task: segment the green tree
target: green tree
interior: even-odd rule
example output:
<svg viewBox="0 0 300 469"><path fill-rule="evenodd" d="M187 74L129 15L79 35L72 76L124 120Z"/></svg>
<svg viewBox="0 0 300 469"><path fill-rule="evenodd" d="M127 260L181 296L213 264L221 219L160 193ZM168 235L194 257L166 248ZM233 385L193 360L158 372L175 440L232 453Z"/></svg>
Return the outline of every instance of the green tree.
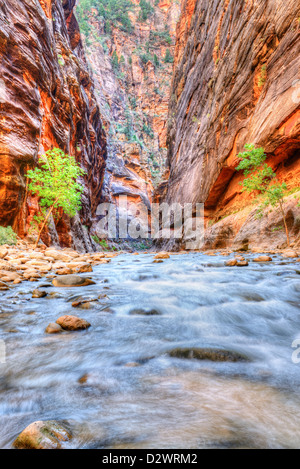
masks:
<svg viewBox="0 0 300 469"><path fill-rule="evenodd" d="M267 156L263 148L255 148L254 145L245 145L245 152L237 154L241 160L236 169L239 171L242 170L245 177L244 181L240 183L243 187L243 191L251 193L257 191L263 196L263 201L259 208L259 215L262 216L264 208L270 205L273 207L279 206L283 218L288 246L290 246L290 241L284 208L284 198L287 194L287 187L284 182L280 184L276 178L276 174L270 166L265 163Z"/></svg>
<svg viewBox="0 0 300 469"><path fill-rule="evenodd" d="M170 49L167 49L166 52L164 60L165 63L173 63L174 60L171 54Z"/></svg>
<svg viewBox="0 0 300 469"><path fill-rule="evenodd" d="M36 217L35 221L38 226L39 230L35 248L37 247L42 233L52 213L59 210L72 217L81 209L81 199L84 189L83 185L78 182L78 178L84 175L85 171L80 167L73 156L66 154L58 148L54 148L39 158L40 167L28 171L26 176L30 181L28 188L33 194L37 194L40 199L39 203L41 210L41 217Z"/></svg>

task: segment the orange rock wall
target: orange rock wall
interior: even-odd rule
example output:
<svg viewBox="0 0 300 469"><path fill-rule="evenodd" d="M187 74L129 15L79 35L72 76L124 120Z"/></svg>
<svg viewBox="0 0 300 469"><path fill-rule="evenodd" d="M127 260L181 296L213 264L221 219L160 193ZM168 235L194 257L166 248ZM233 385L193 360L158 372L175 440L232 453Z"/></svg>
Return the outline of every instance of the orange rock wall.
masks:
<svg viewBox="0 0 300 469"><path fill-rule="evenodd" d="M100 197L105 166L106 150L106 139L102 126L99 110L94 96L93 85L87 66L83 50L77 21L73 13L75 0L42 0L34 2L27 0L11 0L7 2L0 2L0 225L12 225L20 236L27 236L30 221L38 209L37 200L32 198L28 192L24 175L29 168L33 168L37 165L39 156L52 147L59 147L69 153L73 154L87 172L81 215L72 221L65 217L52 230L53 239L66 246L72 245L76 239L82 248L91 248L91 243L86 229L82 225L90 226ZM44 240L50 242L50 237L45 235Z"/></svg>
<svg viewBox="0 0 300 469"><path fill-rule="evenodd" d="M168 132L170 177L166 197L168 201L191 202L205 202L207 220L217 220L246 206L253 202L252 198L242 192L239 183L243 177L235 171L238 162L236 155L249 143L264 147L270 164L277 172L279 180L285 180L290 190L300 186L300 74L299 2L295 0L287 2L281 0L273 1L250 0L243 2L236 0L209 1L201 0L183 0L181 17L177 27L175 66L169 112L169 128Z"/></svg>

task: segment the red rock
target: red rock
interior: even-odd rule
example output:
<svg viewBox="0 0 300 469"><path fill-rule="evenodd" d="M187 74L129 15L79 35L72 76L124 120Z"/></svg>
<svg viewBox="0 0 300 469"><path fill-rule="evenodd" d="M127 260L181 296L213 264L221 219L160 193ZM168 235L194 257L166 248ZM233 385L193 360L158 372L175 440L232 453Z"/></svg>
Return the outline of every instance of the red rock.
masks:
<svg viewBox="0 0 300 469"><path fill-rule="evenodd" d="M78 318L79 317L68 315L59 318L56 322L59 325L65 330L71 331L82 330L88 329L88 328L92 326L86 320Z"/></svg>
<svg viewBox="0 0 300 469"><path fill-rule="evenodd" d="M269 256L261 256L252 260L254 261L252 262L268 262L272 261L272 258Z"/></svg>
<svg viewBox="0 0 300 469"><path fill-rule="evenodd" d="M70 246L80 242L82 247L92 249L92 245L81 223L90 226L100 200L106 155L106 139L94 93L93 80L90 75L82 46L77 20L73 12L75 1L71 0L53 2L42 0L35 2L25 2L21 0L11 0L3 5L5 20L1 27L0 50L1 73L0 128L0 225L11 225L20 236L26 235L33 217L38 213L38 199L28 193L27 181L23 174L37 165L37 156L53 147L59 147L75 156L87 171L81 217L75 217L71 224L69 218L64 216L57 222L56 226L61 244ZM50 232L43 235L43 241L50 243ZM52 229L53 240L58 241Z"/></svg>

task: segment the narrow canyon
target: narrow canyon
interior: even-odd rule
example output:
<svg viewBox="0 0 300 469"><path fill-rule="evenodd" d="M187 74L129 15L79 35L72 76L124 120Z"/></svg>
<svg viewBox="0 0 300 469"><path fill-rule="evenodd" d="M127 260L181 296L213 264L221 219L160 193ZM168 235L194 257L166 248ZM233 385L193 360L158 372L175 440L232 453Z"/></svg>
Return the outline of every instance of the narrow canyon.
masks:
<svg viewBox="0 0 300 469"><path fill-rule="evenodd" d="M0 0L0 449L101 449L99 464L110 461L135 465L147 462L134 454L137 449L147 450L148 463L163 463L165 456L176 463L198 462L200 449L300 449L300 314L300 0L23 0ZM133 460L121 452L130 449Z"/></svg>
<svg viewBox="0 0 300 469"><path fill-rule="evenodd" d="M25 172L38 164L38 157L51 148L58 147L74 156L85 170L83 204L79 215L71 219L64 215L52 222L43 237L45 243L90 250L96 249L93 238L101 239L103 233L98 227L97 206L106 201L117 205L120 195L127 195L129 217L134 217L142 204L150 211L152 202L204 204L206 230L204 248L283 247L282 216L275 209L262 219L256 219L256 194L245 194L240 185L243 176L236 171L239 153L249 143L265 149L268 162L276 172L279 181L285 181L290 193L285 202L286 218L292 241L299 243L299 209L293 193L300 187L299 148L299 6L297 0L289 2L288 6L282 1L217 1L173 0L138 1L124 0L122 4L91 0L13 1L0 3L1 38L0 47L1 66L0 177L0 224L12 227L21 238L30 236L30 223L39 210L39 199L29 192ZM180 240L163 243L169 249L181 249Z"/></svg>

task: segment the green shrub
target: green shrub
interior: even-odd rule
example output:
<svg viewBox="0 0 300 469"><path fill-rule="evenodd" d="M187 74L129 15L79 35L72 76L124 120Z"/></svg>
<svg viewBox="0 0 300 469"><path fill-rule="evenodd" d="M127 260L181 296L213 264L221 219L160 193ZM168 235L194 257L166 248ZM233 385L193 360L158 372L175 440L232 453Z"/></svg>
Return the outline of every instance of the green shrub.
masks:
<svg viewBox="0 0 300 469"><path fill-rule="evenodd" d="M91 236L94 241L104 249L102 250L108 250L109 248L109 247L106 240L104 239L100 240L97 235L92 235L94 236Z"/></svg>
<svg viewBox="0 0 300 469"><path fill-rule="evenodd" d="M91 32L91 26L89 22L89 17L92 16L91 10L94 9L97 11L97 15L105 20L105 33L110 35L112 26L117 26L125 32L131 32L132 26L128 13L128 12L132 10L134 5L130 0L81 0L77 2L76 13L81 30L87 38Z"/></svg>
<svg viewBox="0 0 300 469"><path fill-rule="evenodd" d="M145 21L154 13L154 9L150 2L149 2L146 0L141 0L140 3L140 9L139 20L144 22Z"/></svg>
<svg viewBox="0 0 300 469"><path fill-rule="evenodd" d="M174 60L169 49L168 50L167 48L166 53L164 60L165 63L173 63L174 61Z"/></svg>
<svg viewBox="0 0 300 469"><path fill-rule="evenodd" d="M15 245L17 242L17 236L11 226L6 227L0 226L0 245L5 245L3 244L11 245Z"/></svg>

